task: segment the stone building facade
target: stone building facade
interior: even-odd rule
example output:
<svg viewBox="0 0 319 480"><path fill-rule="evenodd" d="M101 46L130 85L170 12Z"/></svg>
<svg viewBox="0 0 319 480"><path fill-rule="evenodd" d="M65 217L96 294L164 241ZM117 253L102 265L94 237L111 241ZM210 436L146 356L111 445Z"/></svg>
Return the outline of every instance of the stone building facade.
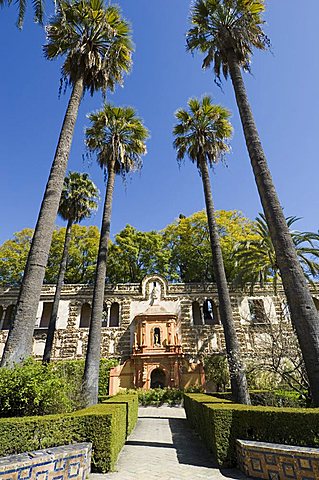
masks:
<svg viewBox="0 0 319 480"><path fill-rule="evenodd" d="M154 302L154 295L156 303L163 313L171 315L174 320L174 331L183 355L192 365L197 363L202 354L222 353L226 350L222 326L219 319L217 290L215 284L193 284L169 283L159 275L146 276L140 284L105 285L105 300L102 321L102 338L101 353L102 357L118 357L121 363L129 359L133 353L136 331L136 322ZM255 288L253 295L249 291L231 289L230 293L235 323L243 354L249 355L263 348L267 327L283 321L290 329L289 312L283 290L279 285L276 296L272 285L267 285L262 288ZM77 285L64 285L58 313L57 329L54 342L53 359L79 359L85 356L89 325L92 296L93 290L91 286ZM33 353L36 358L41 358L43 353L47 328L55 290L55 286L45 285L42 290L41 300L39 304L34 338ZM18 293L17 288L5 288L0 291L0 355L3 349ZM312 286L315 303L319 305L319 295L317 288Z"/></svg>

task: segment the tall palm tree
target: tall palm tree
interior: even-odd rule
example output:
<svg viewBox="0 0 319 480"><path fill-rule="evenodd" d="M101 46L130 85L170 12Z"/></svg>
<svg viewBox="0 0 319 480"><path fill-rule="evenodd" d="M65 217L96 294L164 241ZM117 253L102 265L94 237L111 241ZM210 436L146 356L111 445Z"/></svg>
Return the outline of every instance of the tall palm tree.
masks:
<svg viewBox="0 0 319 480"><path fill-rule="evenodd" d="M111 218L112 202L116 174L124 177L130 172L140 169L142 164L140 157L146 153L145 142L149 135L147 130L133 108L129 107L116 107L106 103L101 110L88 116L92 124L86 131L86 144L89 151L95 155L98 163L107 177L107 181L99 247L95 277L91 318L83 383L83 392L85 404L92 405L98 402L98 382L100 357L101 323L103 308L107 257Z"/></svg>
<svg viewBox="0 0 319 480"><path fill-rule="evenodd" d="M310 293L307 282L297 256L295 248L273 182L249 102L242 75L242 70L249 71L252 52L254 48L262 50L267 49L270 43L263 30L264 0L195 0L191 12L192 25L187 35L187 46L190 51L198 50L205 55L202 68L213 66L217 82L221 81L221 71L226 79L230 75L234 90L242 124L246 143L265 216L268 225L291 314L305 362L314 404L319 406L319 316Z"/></svg>
<svg viewBox="0 0 319 480"><path fill-rule="evenodd" d="M173 132L175 136L174 145L177 151L177 157L180 162L187 156L198 168L203 184L213 261L213 268L218 292L220 316L224 330L233 397L236 402L250 404L247 381L241 359L240 348L233 319L231 302L227 283L215 214L208 166L212 167L216 163L229 151L228 141L232 133L232 127L229 121L230 112L221 106L212 104L210 96L204 96L201 102L195 98L189 100L188 104L189 110L180 109L175 114L178 121Z"/></svg>
<svg viewBox="0 0 319 480"><path fill-rule="evenodd" d="M272 281L275 294L277 293L277 284L280 277L280 272L278 267L276 255L271 238L268 226L264 215L260 213L255 221L254 238L239 242L236 247L234 253L234 257L236 264L236 271L233 283L243 285L250 282L252 289L256 283L263 284L268 281ZM319 234L312 232L300 232L295 230L291 230L291 226L300 219L296 217L287 217L286 219L296 250L299 260L303 268L306 278L311 282L313 278L317 276L319 272L319 263L315 260L319 258Z"/></svg>
<svg viewBox="0 0 319 480"><path fill-rule="evenodd" d="M54 59L61 56L66 58L62 67L62 81L71 86L72 91L63 124L36 226L19 295L13 327L9 334L1 365L11 365L22 360L31 354L33 332L39 299L61 194L76 120L80 103L85 90L92 94L100 89L104 93L108 88L113 90L116 84L122 82L124 73L130 69L132 48L129 25L121 17L118 8L112 6L105 8L102 0L65 0L58 3L56 14L47 28L47 42L43 49L46 59Z"/></svg>
<svg viewBox="0 0 319 480"><path fill-rule="evenodd" d="M68 258L68 251L71 238L72 228L73 223L79 223L86 218L90 217L93 211L97 209L97 203L99 196L99 192L96 186L90 179L87 173L70 172L65 178L58 213L63 220L67 221L63 251L57 280L55 293L45 346L43 357L43 362L46 363L50 362L56 324L59 305L61 292L65 274Z"/></svg>

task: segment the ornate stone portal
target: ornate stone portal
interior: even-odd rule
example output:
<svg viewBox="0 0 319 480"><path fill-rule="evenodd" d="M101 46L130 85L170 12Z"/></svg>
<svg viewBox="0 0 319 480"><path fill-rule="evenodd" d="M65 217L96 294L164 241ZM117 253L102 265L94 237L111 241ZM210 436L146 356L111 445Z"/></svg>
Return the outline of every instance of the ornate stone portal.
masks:
<svg viewBox="0 0 319 480"><path fill-rule="evenodd" d="M194 385L204 385L205 379L202 363L190 363L184 357L179 335L180 327L176 313L169 313L160 303L162 293L160 283L154 281L152 290L150 292L150 304L146 311L137 315L134 320L134 338L132 355L125 363L111 370L109 393L113 395L118 392L120 388L140 388L144 389L170 387L182 388Z"/></svg>

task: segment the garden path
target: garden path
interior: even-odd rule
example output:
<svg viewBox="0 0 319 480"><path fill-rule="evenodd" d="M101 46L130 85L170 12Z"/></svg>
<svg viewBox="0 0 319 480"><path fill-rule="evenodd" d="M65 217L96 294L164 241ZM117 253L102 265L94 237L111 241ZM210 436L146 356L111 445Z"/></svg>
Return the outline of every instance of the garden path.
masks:
<svg viewBox="0 0 319 480"><path fill-rule="evenodd" d="M117 466L117 472L105 474L91 474L90 480L154 480L226 480L237 479L243 480L249 478L236 470L220 470L209 453L189 425L186 419L184 409L180 407L140 407L138 421L135 429L128 439L120 455Z"/></svg>

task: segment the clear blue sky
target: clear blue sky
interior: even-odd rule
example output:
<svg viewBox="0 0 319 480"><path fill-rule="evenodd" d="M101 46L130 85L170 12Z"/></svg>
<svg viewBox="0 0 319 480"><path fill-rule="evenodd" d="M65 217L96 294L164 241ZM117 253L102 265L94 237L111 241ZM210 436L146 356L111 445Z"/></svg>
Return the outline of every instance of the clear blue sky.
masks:
<svg viewBox="0 0 319 480"><path fill-rule="evenodd" d="M215 204L217 209L238 209L253 219L261 208L245 146L231 84L224 83L223 92L215 85L211 71L202 72L200 56L193 56L185 52L185 34L188 24L189 0L119 0L124 16L132 23L135 48L133 72L126 78L125 85L107 98L118 105L134 105L152 133L142 172L134 176L125 187L119 180L116 186L112 220L112 235L129 223L142 230L163 228L181 213L187 215L204 208L204 204L201 182L195 167L189 161L179 170L172 144L172 130L175 110L185 105L189 97L208 93L233 112L232 122L235 128L231 155L227 158L228 167L218 166L212 177ZM319 206L318 187L319 166L317 153L319 97L318 91L319 63L316 9L318 0L308 0L306 9L298 0L268 1L266 18L267 22L266 30L272 41L273 54L256 52L252 64L252 75L245 75L246 84L256 120L278 192L286 214L304 217L298 225L300 229L317 231ZM25 227L34 227L70 92L58 99L60 69L61 61L49 62L43 58L41 47L45 40L44 30L32 23L32 11L27 17L23 31L19 32L15 26L16 4L0 10L1 106L1 139L0 144L1 172L0 202L1 208L0 243ZM81 105L69 163L69 169L88 172L104 194L103 174L94 163L90 165L82 158L84 151L83 132L88 123L86 113L101 108L101 97L97 95L92 98L87 96ZM100 225L100 210L88 223Z"/></svg>

